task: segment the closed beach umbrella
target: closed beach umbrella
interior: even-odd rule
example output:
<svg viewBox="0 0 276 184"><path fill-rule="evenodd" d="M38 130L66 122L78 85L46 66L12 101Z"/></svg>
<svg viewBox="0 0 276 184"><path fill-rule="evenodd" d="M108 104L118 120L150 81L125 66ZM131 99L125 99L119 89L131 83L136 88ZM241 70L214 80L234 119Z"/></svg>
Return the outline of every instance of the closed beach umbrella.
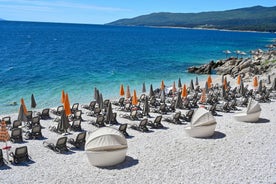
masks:
<svg viewBox="0 0 276 184"><path fill-rule="evenodd" d="M33 94L31 96L31 108L35 108L36 106L37 105Z"/></svg>
<svg viewBox="0 0 276 184"><path fill-rule="evenodd" d="M100 102L101 104L100 93L98 89L97 88L96 91L96 99L95 99L99 106Z"/></svg>
<svg viewBox="0 0 276 184"><path fill-rule="evenodd" d="M206 104L206 93L205 89L203 89L201 95L200 100L199 101L204 104L205 102Z"/></svg>
<svg viewBox="0 0 276 184"><path fill-rule="evenodd" d="M258 91L258 92L262 92L262 80L259 80Z"/></svg>
<svg viewBox="0 0 276 184"><path fill-rule="evenodd" d="M24 109L22 103L20 106L18 117L18 121L23 122L27 122L27 118L25 112L24 114Z"/></svg>
<svg viewBox="0 0 276 184"><path fill-rule="evenodd" d="M130 90L129 86L127 86L126 98L130 98L131 97Z"/></svg>
<svg viewBox="0 0 276 184"><path fill-rule="evenodd" d="M132 105L137 105L138 104L138 100L137 96L136 91L135 89L133 94L132 101Z"/></svg>
<svg viewBox="0 0 276 184"><path fill-rule="evenodd" d="M240 88L240 93L243 97L245 94L245 90L243 81L241 79Z"/></svg>
<svg viewBox="0 0 276 184"><path fill-rule="evenodd" d="M238 75L237 80L237 84L240 85L241 81L241 77L242 76Z"/></svg>
<svg viewBox="0 0 276 184"><path fill-rule="evenodd" d="M97 92L97 88L95 86L94 91L94 98L97 102L97 96L98 98L97 94L98 96Z"/></svg>
<svg viewBox="0 0 276 184"><path fill-rule="evenodd" d="M258 86L258 81L257 76L254 76L253 81L253 87L256 89Z"/></svg>
<svg viewBox="0 0 276 184"><path fill-rule="evenodd" d="M178 80L178 88L182 88L182 85L180 77Z"/></svg>
<svg viewBox="0 0 276 184"><path fill-rule="evenodd" d="M150 86L149 97L153 97L154 95L153 87L152 84Z"/></svg>
<svg viewBox="0 0 276 184"><path fill-rule="evenodd" d="M181 108L183 105L182 101L181 94L179 91L177 94L176 104L175 102L175 108Z"/></svg>
<svg viewBox="0 0 276 184"><path fill-rule="evenodd" d="M111 101L110 103L109 101L106 115L106 120L109 124L110 123L113 117L113 113Z"/></svg>
<svg viewBox="0 0 276 184"><path fill-rule="evenodd" d="M197 75L196 78L195 85L198 86L199 84Z"/></svg>
<svg viewBox="0 0 276 184"><path fill-rule="evenodd" d="M193 79L191 79L190 85L190 89L193 90L194 90L194 86Z"/></svg>
<svg viewBox="0 0 276 184"><path fill-rule="evenodd" d="M225 76L223 86L226 91L227 88L227 78Z"/></svg>
<svg viewBox="0 0 276 184"><path fill-rule="evenodd" d="M64 108L66 116L67 116L71 114L70 103L68 93L66 93L65 98L64 104Z"/></svg>
<svg viewBox="0 0 276 184"><path fill-rule="evenodd" d="M160 98L161 102L163 102L164 104L165 100L165 90L163 90L162 89Z"/></svg>
<svg viewBox="0 0 276 184"><path fill-rule="evenodd" d="M58 125L57 128L58 131L61 132L67 132L67 130L70 126L68 118L64 109L61 113L61 120Z"/></svg>
<svg viewBox="0 0 276 184"><path fill-rule="evenodd" d="M99 96L99 108L102 109L104 108L103 99L102 93L100 93Z"/></svg>
<svg viewBox="0 0 276 184"><path fill-rule="evenodd" d="M143 114L145 115L149 115L150 110L148 102L148 98L146 95L143 109Z"/></svg>
<svg viewBox="0 0 276 184"><path fill-rule="evenodd" d="M62 90L61 99L61 103L64 104L65 100L65 94L64 90Z"/></svg>
<svg viewBox="0 0 276 184"><path fill-rule="evenodd" d="M125 94L123 84L121 84L120 89L120 96L124 96Z"/></svg>
<svg viewBox="0 0 276 184"><path fill-rule="evenodd" d="M25 115L26 113L27 115L28 111L27 109L23 98L21 98L21 104L23 107L23 111Z"/></svg>
<svg viewBox="0 0 276 184"><path fill-rule="evenodd" d="M175 81L173 83L172 90L173 96L177 90L176 88Z"/></svg>
<svg viewBox="0 0 276 184"><path fill-rule="evenodd" d="M165 85L163 80L162 79L160 89L163 90L165 89Z"/></svg>
<svg viewBox="0 0 276 184"><path fill-rule="evenodd" d="M211 88L212 80L211 75L209 75L207 80L208 88Z"/></svg>
<svg viewBox="0 0 276 184"><path fill-rule="evenodd" d="M142 93L146 93L146 88L145 83L144 81L142 88Z"/></svg>
<svg viewBox="0 0 276 184"><path fill-rule="evenodd" d="M187 97L187 90L186 85L185 83L182 89L181 97L183 98Z"/></svg>
<svg viewBox="0 0 276 184"><path fill-rule="evenodd" d="M209 92L208 83L206 80L205 87L205 92L208 93Z"/></svg>

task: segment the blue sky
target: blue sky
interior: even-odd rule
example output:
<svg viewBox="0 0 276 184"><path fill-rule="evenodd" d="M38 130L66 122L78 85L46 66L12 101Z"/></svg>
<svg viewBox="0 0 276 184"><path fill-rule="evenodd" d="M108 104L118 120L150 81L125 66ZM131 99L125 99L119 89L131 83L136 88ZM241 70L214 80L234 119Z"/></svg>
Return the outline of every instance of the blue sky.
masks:
<svg viewBox="0 0 276 184"><path fill-rule="evenodd" d="M114 21L123 18L132 18L141 15L157 12L193 13L207 11L219 11L259 5L265 6L267 7L276 6L275 0L196 0L124 0L0 0L0 18L8 20L30 21L49 22L83 23L96 24L102 24Z"/></svg>

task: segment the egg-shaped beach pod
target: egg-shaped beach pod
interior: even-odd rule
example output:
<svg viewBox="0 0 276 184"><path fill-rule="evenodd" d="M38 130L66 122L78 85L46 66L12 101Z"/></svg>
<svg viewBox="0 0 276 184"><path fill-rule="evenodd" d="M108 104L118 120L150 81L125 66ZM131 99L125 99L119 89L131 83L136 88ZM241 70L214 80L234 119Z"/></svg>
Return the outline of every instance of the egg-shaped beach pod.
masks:
<svg viewBox="0 0 276 184"><path fill-rule="evenodd" d="M209 137L213 135L215 131L216 125L217 124L215 119L213 115L207 110L203 108L200 108L195 111L191 120L191 123L186 127L185 128L186 133L190 136L192 137L196 137L200 138Z"/></svg>
<svg viewBox="0 0 276 184"><path fill-rule="evenodd" d="M240 112L236 112L234 115L234 117L237 121L246 122L254 122L258 121L261 113L261 109L260 105L257 101L250 99L249 103L248 104L246 109Z"/></svg>
<svg viewBox="0 0 276 184"><path fill-rule="evenodd" d="M128 146L127 145L127 141L124 136L123 134L122 134L116 129L109 127L102 127L104 128L100 128L93 132L88 134L86 141L85 147L85 151L89 161L91 165L96 166L102 167L115 165L124 161L125 159Z"/></svg>

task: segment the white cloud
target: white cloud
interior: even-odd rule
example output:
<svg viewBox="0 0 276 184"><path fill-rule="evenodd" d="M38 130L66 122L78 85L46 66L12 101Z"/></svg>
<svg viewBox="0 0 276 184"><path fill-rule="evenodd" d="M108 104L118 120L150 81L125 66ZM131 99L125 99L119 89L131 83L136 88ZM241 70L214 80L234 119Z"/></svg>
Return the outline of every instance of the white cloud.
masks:
<svg viewBox="0 0 276 184"><path fill-rule="evenodd" d="M4 3L4 5L2 4L3 5L0 4L1 7L5 7L5 6L10 8L12 7L19 8L21 7L25 9L25 8L29 7L29 9L35 10L36 6L37 7L37 11L45 9L56 8L71 8L75 9L92 10L100 11L115 12L127 12L131 11L130 9L126 9L114 7L100 6L92 5L90 4L76 3L61 1L56 1L56 0L49 2L42 1L36 0L12 0L14 1L6 0L0 0L0 3Z"/></svg>

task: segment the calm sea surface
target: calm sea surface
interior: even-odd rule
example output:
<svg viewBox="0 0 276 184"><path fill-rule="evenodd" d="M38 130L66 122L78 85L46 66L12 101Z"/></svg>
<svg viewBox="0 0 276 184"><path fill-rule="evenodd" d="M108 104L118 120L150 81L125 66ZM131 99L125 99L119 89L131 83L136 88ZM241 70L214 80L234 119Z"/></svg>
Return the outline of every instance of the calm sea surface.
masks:
<svg viewBox="0 0 276 184"><path fill-rule="evenodd" d="M186 68L192 65L201 64L226 57L222 51L227 49L232 51L239 50L247 52L259 48L265 49L265 45L271 43L276 34L262 33L235 32L181 29L134 27L120 27L97 25L62 24L0 21L0 114L17 113L20 105L14 106L7 105L13 102L20 103L20 98L24 98L28 109L30 106L30 99L33 92L37 103L37 109L49 107L55 107L61 104L60 99L62 89L68 92L71 104L76 102L87 104L93 99L94 87L98 88L105 98L115 99L119 98L120 83L126 88L128 84L133 93L134 88L140 96L142 88L142 82L146 83L147 91L152 83L154 88L159 88L162 79L168 87L180 77L183 83L187 83L196 76L186 72Z"/></svg>

